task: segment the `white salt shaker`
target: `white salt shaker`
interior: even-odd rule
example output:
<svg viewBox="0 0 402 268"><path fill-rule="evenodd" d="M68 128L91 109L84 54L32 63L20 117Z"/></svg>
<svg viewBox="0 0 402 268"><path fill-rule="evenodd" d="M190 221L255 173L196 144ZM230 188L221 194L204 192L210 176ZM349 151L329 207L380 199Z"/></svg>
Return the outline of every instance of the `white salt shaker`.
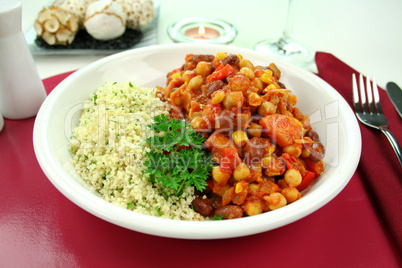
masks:
<svg viewBox="0 0 402 268"><path fill-rule="evenodd" d="M38 73L21 28L22 14L21 0L0 0L0 111L6 119L19 119L28 118L36 115L41 105L46 97L46 93L42 82Z"/></svg>

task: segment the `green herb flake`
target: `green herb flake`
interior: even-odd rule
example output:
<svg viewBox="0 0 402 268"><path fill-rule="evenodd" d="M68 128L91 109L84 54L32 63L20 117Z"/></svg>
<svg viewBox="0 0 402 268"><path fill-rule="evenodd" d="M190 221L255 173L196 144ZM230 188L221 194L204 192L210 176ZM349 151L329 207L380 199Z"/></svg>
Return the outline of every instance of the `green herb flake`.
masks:
<svg viewBox="0 0 402 268"><path fill-rule="evenodd" d="M165 214L160 210L159 206L156 206L155 209L159 216L163 216Z"/></svg>
<svg viewBox="0 0 402 268"><path fill-rule="evenodd" d="M223 215L218 215L220 216L214 215L215 216L211 219L214 220L222 220L223 219Z"/></svg>
<svg viewBox="0 0 402 268"><path fill-rule="evenodd" d="M133 202L129 202L131 203L127 203L127 209L130 209L134 204L134 206L137 205Z"/></svg>

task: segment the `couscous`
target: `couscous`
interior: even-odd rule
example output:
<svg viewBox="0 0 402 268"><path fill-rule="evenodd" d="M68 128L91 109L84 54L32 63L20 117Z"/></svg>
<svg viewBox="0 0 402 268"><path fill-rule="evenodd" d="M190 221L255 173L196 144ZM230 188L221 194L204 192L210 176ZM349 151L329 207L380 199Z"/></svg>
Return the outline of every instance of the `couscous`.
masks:
<svg viewBox="0 0 402 268"><path fill-rule="evenodd" d="M190 187L185 187L181 196L170 195L168 189L163 189L159 183L151 183L143 172L144 168L145 154L151 150L145 141L153 134L151 129L146 126L151 124L155 116L169 113L168 105L156 96L156 90L135 85L130 82L121 82L115 83L107 82L85 101L83 111L78 125L74 130L71 139L71 152L73 156L73 163L77 172L82 178L86 182L106 200L118 206L141 213L170 219L191 220L200 220L204 218L192 210L191 203L194 198L194 189Z"/></svg>

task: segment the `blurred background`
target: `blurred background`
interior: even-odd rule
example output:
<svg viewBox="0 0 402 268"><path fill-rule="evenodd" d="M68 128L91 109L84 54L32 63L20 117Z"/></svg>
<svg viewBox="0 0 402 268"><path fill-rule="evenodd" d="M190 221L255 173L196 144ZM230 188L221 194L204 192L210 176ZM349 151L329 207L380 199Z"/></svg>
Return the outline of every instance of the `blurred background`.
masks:
<svg viewBox="0 0 402 268"><path fill-rule="evenodd" d="M383 87L390 79L402 85L402 54L399 49L402 39L402 19L400 15L402 8L402 0L340 0L336 1L322 0L298 0L295 17L294 36L298 41L309 45L317 51L329 52L360 72L376 76L378 84ZM204 16L222 19L234 24L238 30L238 35L234 42L229 45L252 49L254 45L261 40L269 38L279 38L282 33L286 20L288 1L282 0L250 0L246 1L216 0L191 1L179 0L157 0L161 5L160 15L158 23L158 44L173 43L167 33L167 27L181 18L195 16ZM66 56L51 56L35 55L34 59L37 64L39 73L42 78L82 67L95 60L104 57L104 55L82 55L68 56L68 61L64 61ZM53 1L45 0L22 0L23 13L22 22L23 32L27 31L32 25L39 11L46 5L50 5ZM59 65L46 68L46 64L58 61ZM314 66L310 66L310 70L314 71Z"/></svg>

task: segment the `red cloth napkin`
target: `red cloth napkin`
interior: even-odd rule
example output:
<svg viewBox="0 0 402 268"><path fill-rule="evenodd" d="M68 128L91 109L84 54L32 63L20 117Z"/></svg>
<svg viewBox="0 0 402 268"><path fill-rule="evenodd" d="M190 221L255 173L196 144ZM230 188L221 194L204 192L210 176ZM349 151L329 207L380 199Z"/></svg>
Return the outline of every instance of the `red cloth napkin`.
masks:
<svg viewBox="0 0 402 268"><path fill-rule="evenodd" d="M402 169L387 139L380 131L367 127L359 122L362 138L362 152L360 162L354 176L365 182L369 190L378 209L378 212L393 239L402 253ZM328 53L318 52L315 57L318 70L318 76L327 82L341 94L353 109L352 78L352 73L360 74L334 56ZM389 125L388 129L392 132L400 144L402 144L402 121L393 106L388 96L385 91L380 89L380 98L383 110Z"/></svg>

